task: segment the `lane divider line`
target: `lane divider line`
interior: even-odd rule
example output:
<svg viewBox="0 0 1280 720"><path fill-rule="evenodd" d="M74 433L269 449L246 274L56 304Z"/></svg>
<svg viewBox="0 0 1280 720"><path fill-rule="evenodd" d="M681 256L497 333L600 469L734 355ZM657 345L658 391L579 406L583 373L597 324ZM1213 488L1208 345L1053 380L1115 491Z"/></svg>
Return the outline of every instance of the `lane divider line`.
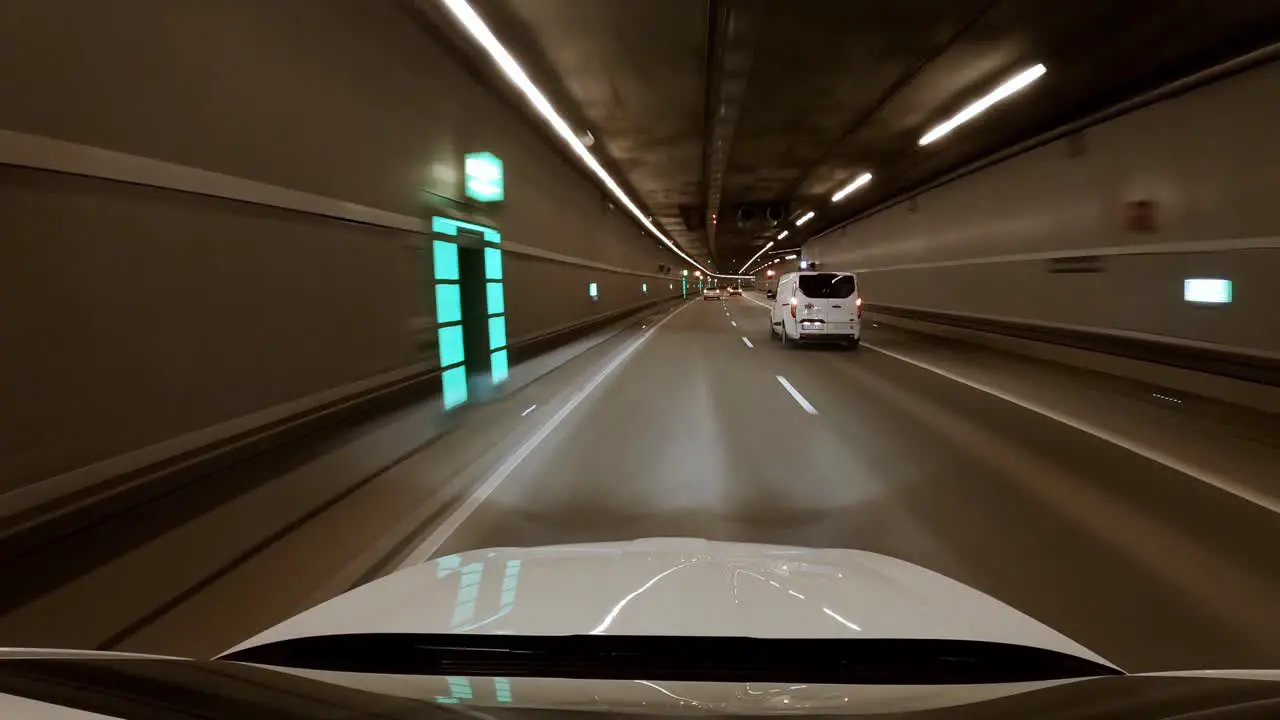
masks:
<svg viewBox="0 0 1280 720"><path fill-rule="evenodd" d="M812 415L819 415L817 409L811 404L781 375L777 375L776 378L779 382L793 398L806 412Z"/></svg>
<svg viewBox="0 0 1280 720"><path fill-rule="evenodd" d="M521 418L527 415L534 410L538 405L534 404L521 413Z"/></svg>
<svg viewBox="0 0 1280 720"><path fill-rule="evenodd" d="M864 341L861 346L942 376L1064 424L1127 450L1275 513L1280 514L1280 500L1247 487L1243 487L1204 468L1185 462L1151 446L1131 440L1076 418L1068 416L1034 402L1022 399L988 385L962 377L932 364L911 358ZM767 309L773 309L768 305L747 296L749 301Z"/></svg>
<svg viewBox="0 0 1280 720"><path fill-rule="evenodd" d="M489 475L463 503L454 509L408 557L399 567L406 567L427 561L492 493L502 484L519 465L589 394L630 357L664 324L692 303L685 303L655 324L616 356L581 388L578 392L495 469Z"/></svg>
<svg viewBox="0 0 1280 720"><path fill-rule="evenodd" d="M734 327L738 327L737 326L735 321L731 321L731 325Z"/></svg>
<svg viewBox="0 0 1280 720"><path fill-rule="evenodd" d="M749 339L744 336L742 339L744 343L749 349L753 349L755 347L754 346Z"/></svg>
<svg viewBox="0 0 1280 720"><path fill-rule="evenodd" d="M1151 446L1131 440L1082 420L1061 413L1032 401L1026 400L980 382L965 378L937 366L905 356L897 352L863 342L861 346L947 378L1031 411L1113 444L1254 504L1280 515L1280 500L1249 488L1238 485L1204 468L1185 462Z"/></svg>

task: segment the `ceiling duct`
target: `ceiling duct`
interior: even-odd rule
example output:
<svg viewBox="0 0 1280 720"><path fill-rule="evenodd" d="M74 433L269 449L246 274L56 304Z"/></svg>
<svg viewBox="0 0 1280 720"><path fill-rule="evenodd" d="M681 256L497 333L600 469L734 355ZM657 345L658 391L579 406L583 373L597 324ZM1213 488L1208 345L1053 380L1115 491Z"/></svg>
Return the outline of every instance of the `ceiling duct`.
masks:
<svg viewBox="0 0 1280 720"><path fill-rule="evenodd" d="M708 248L714 257L717 253L717 243L715 214L720 211L734 133L745 94L763 17L764 0L709 0L709 33L705 91L703 180L705 188L705 222ZM730 216L727 207L723 215Z"/></svg>
<svg viewBox="0 0 1280 720"><path fill-rule="evenodd" d="M788 207L786 203L741 203L734 208L736 224L738 229L752 233L761 233L775 226L788 216Z"/></svg>

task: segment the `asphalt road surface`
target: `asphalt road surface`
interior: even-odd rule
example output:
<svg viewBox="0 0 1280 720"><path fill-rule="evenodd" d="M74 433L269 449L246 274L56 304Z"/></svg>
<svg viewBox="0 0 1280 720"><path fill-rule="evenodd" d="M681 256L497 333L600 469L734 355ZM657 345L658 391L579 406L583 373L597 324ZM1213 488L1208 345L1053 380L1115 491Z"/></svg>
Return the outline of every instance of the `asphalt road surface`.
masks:
<svg viewBox="0 0 1280 720"><path fill-rule="evenodd" d="M1175 401L1131 383L868 324L862 349L786 348L770 337L767 310L752 296L689 303L651 315L499 401L470 411L450 433L389 465L366 447L356 462L306 464L260 492L275 505L255 507L249 493L119 550L119 555L14 600L0 619L0 645L66 645L199 655L217 652L337 591L403 563L474 548L620 540L659 536L863 549L903 558L965 582L1042 621L1130 671L1215 667L1280 667L1280 518L1267 498L1279 496L1280 437L1261 420L1230 408ZM304 495L332 481L313 516L283 518ZM348 487L332 478L355 465L379 468L375 478ZM77 550L66 546L44 564L62 564Z"/></svg>
<svg viewBox="0 0 1280 720"><path fill-rule="evenodd" d="M785 348L769 335L768 312L750 297L695 302L664 323L633 356L552 431L433 554L479 548L671 536L869 550L909 560L968 583L1022 610L1132 671L1187 667L1278 666L1280 658L1280 516L1076 428L872 349L894 337L888 328L867 328L868 346L856 351L826 348Z"/></svg>

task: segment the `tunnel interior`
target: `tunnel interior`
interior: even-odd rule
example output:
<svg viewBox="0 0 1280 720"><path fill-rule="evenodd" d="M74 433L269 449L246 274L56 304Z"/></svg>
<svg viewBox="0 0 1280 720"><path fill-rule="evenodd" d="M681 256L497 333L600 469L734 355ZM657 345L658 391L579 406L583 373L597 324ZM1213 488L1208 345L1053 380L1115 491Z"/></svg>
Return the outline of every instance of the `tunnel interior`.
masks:
<svg viewBox="0 0 1280 720"><path fill-rule="evenodd" d="M1280 3L1086 0L1054 5L1008 0L375 0L347 3L14 1L0 24L0 379L0 647L148 653L204 660L296 626L474 635L769 636L799 641L916 638L997 660L965 642L998 642L1065 654L1061 665L1129 672L1280 667L1280 475L1280 142ZM413 577L423 612L377 594ZM0 709L21 684L0 651ZM456 680L432 702L485 704ZM497 682L489 705L527 694Z"/></svg>

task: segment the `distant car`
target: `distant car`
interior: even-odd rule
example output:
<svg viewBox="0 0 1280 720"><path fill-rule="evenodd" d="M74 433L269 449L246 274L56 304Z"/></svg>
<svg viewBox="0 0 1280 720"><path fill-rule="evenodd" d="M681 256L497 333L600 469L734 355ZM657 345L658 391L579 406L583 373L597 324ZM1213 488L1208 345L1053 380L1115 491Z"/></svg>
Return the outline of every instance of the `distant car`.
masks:
<svg viewBox="0 0 1280 720"><path fill-rule="evenodd" d="M716 288L704 288L702 295L705 300L717 300L721 299L720 290Z"/></svg>
<svg viewBox="0 0 1280 720"><path fill-rule="evenodd" d="M731 287L727 289L730 296L735 295L741 295L742 291L740 287Z"/></svg>
<svg viewBox="0 0 1280 720"><path fill-rule="evenodd" d="M777 295L776 289L772 288L766 290L765 294L767 299L775 299Z"/></svg>

